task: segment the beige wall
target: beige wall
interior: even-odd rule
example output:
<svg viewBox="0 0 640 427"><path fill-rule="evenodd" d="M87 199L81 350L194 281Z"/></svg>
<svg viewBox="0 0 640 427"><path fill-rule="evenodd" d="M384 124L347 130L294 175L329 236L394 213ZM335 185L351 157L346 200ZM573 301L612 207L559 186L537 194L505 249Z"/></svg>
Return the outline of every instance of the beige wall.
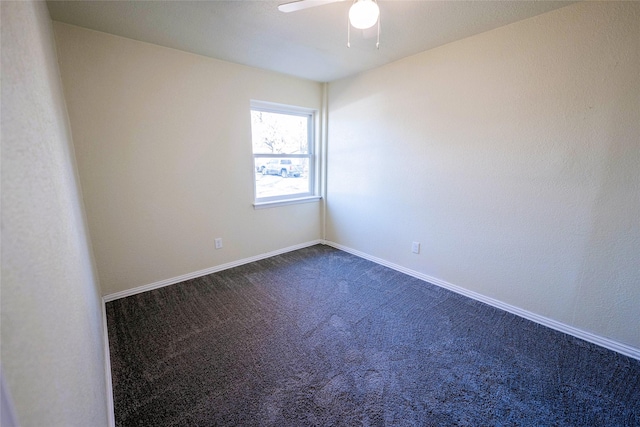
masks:
<svg viewBox="0 0 640 427"><path fill-rule="evenodd" d="M320 84L54 22L61 71L74 139L79 170L98 272L104 295L126 290L321 238L321 202L257 210L253 208L253 169L250 130L250 100L254 99L321 109L322 88ZM224 249L214 250L215 237L223 237Z"/></svg>
<svg viewBox="0 0 640 427"><path fill-rule="evenodd" d="M584 3L577 4L435 49L329 85L329 158L326 239L548 318L640 349L640 282L637 255L640 251L638 172L639 58L638 3ZM109 294L322 238L321 202L254 211L248 107L250 98L320 109L322 85L54 22L61 69L102 293ZM419 256L409 252L412 240L423 243ZM213 238L222 237L226 246L217 252L213 247Z"/></svg>
<svg viewBox="0 0 640 427"><path fill-rule="evenodd" d="M23 426L102 426L108 424L100 295L93 268L76 176L73 150L57 64L51 21L44 2L3 2L1 6L1 58L2 80L1 109L2 248L1 263L1 360L3 373L14 402L18 421Z"/></svg>
<svg viewBox="0 0 640 427"><path fill-rule="evenodd" d="M438 48L363 74L331 83L329 90L329 137L327 220L327 239L339 244L599 336L640 349L640 87L640 3L624 2L592 3L580 3ZM423 243L420 255L411 254L411 241Z"/></svg>

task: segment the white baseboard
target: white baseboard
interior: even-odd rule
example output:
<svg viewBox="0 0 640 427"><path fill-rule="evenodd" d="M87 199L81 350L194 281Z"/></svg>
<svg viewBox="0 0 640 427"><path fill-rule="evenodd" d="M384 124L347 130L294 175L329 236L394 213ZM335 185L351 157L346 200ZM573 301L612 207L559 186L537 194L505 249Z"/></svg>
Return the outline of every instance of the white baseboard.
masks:
<svg viewBox="0 0 640 427"><path fill-rule="evenodd" d="M640 361L640 349L591 333L503 302L425 274L404 267L339 244L334 242L319 239L301 244L220 265L123 291L103 296L104 303L151 290L174 284L263 259L289 252L318 244L325 244L403 273L489 305L532 321L539 324L581 339L633 358ZM106 333L106 317L104 321L105 327L106 352L108 358L108 339ZM109 387L111 381L109 368Z"/></svg>
<svg viewBox="0 0 640 427"><path fill-rule="evenodd" d="M113 387L111 371L109 342L108 335L106 311L105 301L103 297L101 305L102 315L104 348L105 368L105 377L107 397L108 423L108 427L115 427L115 415L113 395Z"/></svg>
<svg viewBox="0 0 640 427"><path fill-rule="evenodd" d="M0 365L0 426L11 427L15 426L19 426L18 422L17 422L15 406L11 394L5 381L5 377L3 373L2 367Z"/></svg>
<svg viewBox="0 0 640 427"><path fill-rule="evenodd" d="M216 266L160 281L126 290L110 294L104 296L103 300L107 302L145 292L199 277L260 260L278 255L300 249L318 244L324 244L324 240L315 240L254 256Z"/></svg>
<svg viewBox="0 0 640 427"><path fill-rule="evenodd" d="M407 268L330 241L323 241L324 244L349 253L406 274L419 279L441 287L470 298L479 301L550 328L584 340L635 359L640 360L640 349L626 345L610 339L603 337L594 334L537 314L469 290L442 280Z"/></svg>

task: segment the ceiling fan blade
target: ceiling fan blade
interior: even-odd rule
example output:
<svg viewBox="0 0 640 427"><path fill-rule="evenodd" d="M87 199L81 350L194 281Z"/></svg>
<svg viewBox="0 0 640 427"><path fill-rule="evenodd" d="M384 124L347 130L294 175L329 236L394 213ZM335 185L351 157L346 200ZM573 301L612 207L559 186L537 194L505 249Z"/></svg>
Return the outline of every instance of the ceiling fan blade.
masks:
<svg viewBox="0 0 640 427"><path fill-rule="evenodd" d="M336 2L341 2L347 0L299 0L279 5L278 8L281 12L287 13L301 10Z"/></svg>

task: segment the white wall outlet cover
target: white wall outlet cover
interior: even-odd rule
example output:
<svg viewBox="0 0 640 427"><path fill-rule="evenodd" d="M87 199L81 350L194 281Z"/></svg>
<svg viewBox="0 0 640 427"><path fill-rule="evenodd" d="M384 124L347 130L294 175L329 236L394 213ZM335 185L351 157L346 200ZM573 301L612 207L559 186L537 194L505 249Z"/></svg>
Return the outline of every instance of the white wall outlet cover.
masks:
<svg viewBox="0 0 640 427"><path fill-rule="evenodd" d="M413 242L412 245L412 252L418 254L420 251L420 243L418 242Z"/></svg>
<svg viewBox="0 0 640 427"><path fill-rule="evenodd" d="M214 243L215 241L215 248L218 249L222 248L222 238L215 238Z"/></svg>

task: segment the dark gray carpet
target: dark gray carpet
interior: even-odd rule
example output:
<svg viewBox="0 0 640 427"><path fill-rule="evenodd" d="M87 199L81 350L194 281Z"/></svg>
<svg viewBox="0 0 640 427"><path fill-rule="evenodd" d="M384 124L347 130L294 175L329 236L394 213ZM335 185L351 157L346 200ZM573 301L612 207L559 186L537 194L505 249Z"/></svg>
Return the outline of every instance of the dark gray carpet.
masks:
<svg viewBox="0 0 640 427"><path fill-rule="evenodd" d="M116 425L126 426L640 426L640 362L539 325L333 248L318 245L156 290L106 303L114 393Z"/></svg>

